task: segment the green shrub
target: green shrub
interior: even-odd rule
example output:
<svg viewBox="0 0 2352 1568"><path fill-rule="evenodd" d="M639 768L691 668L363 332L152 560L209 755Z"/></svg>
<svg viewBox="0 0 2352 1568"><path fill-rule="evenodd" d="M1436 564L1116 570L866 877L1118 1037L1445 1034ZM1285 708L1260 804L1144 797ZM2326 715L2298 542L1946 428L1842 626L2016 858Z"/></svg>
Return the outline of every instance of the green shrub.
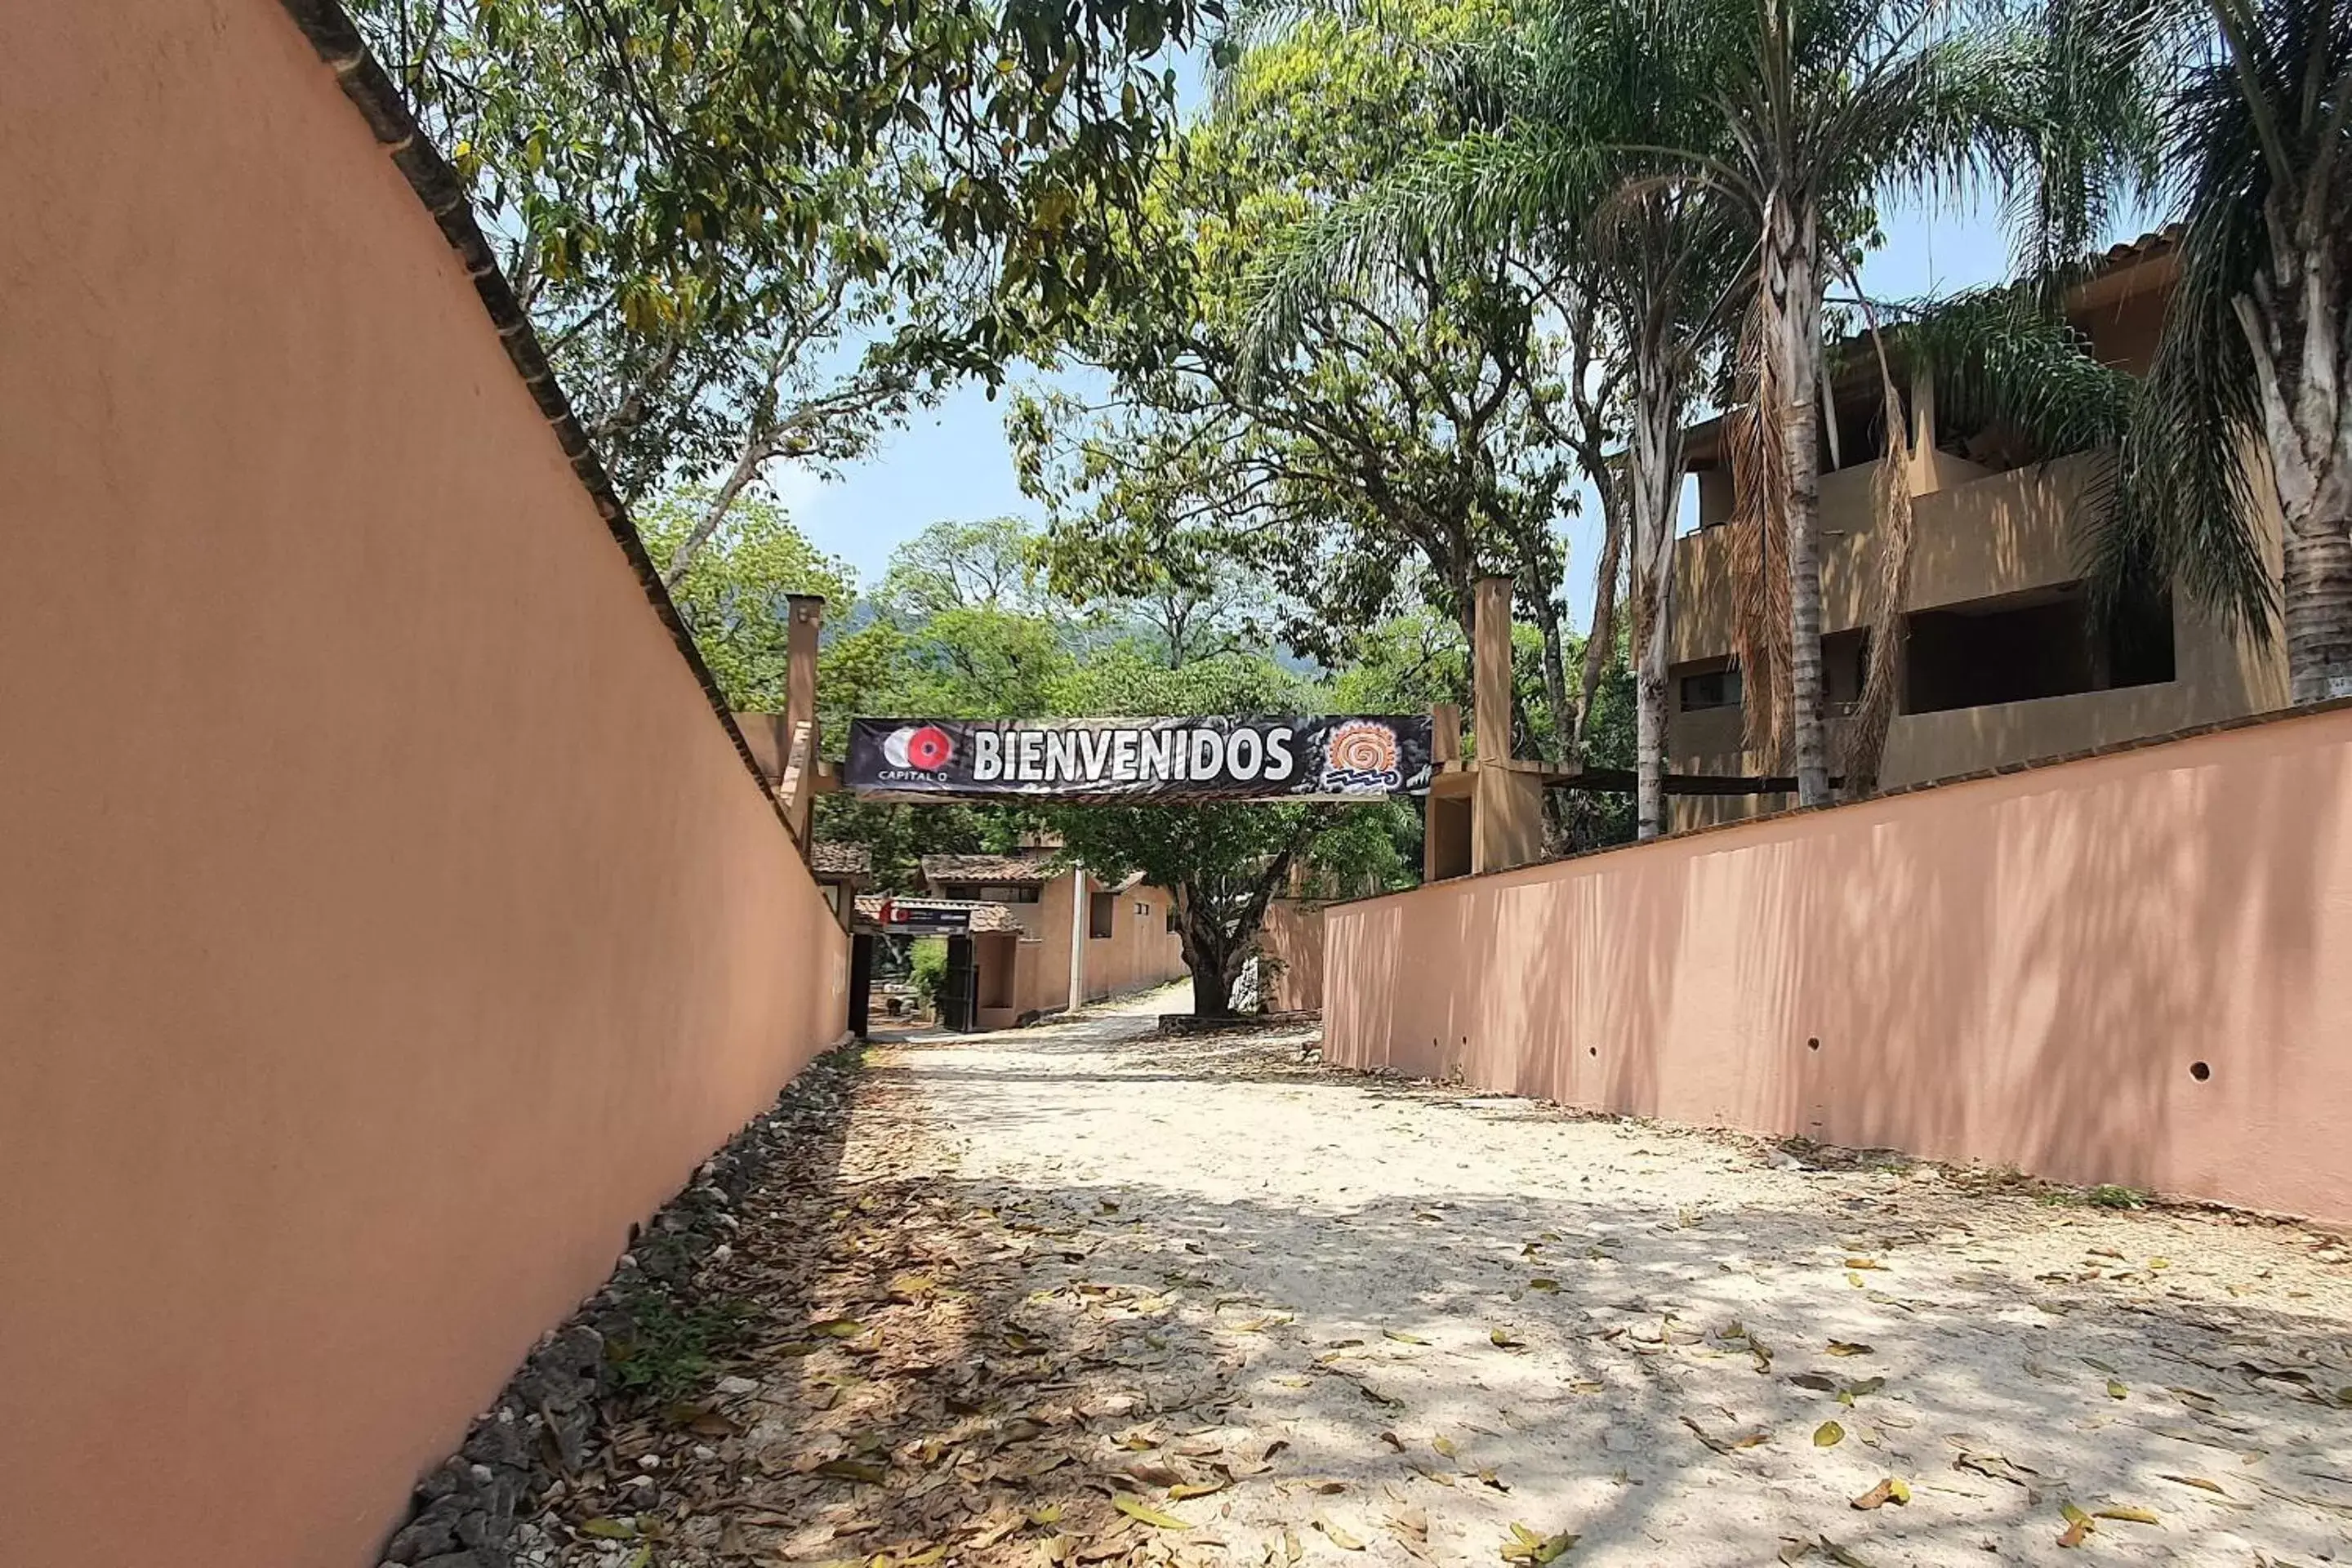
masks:
<svg viewBox="0 0 2352 1568"><path fill-rule="evenodd" d="M947 968L947 941L943 938L925 938L915 941L913 947L909 982L925 1008L934 1007L945 982Z"/></svg>

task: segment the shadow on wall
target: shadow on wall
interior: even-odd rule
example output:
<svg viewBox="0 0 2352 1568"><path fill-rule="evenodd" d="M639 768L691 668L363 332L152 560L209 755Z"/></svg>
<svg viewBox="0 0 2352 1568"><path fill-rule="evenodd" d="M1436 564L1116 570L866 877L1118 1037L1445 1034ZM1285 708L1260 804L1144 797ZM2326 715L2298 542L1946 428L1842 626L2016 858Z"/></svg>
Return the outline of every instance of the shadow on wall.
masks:
<svg viewBox="0 0 2352 1568"><path fill-rule="evenodd" d="M1428 889L1329 910L1329 1060L1447 1077L1586 1107L2019 1166L2073 1182L2114 1181L2332 1218L2352 1215L2352 1093L2330 1036L2352 1012L2352 844L2345 834L2352 762L2352 713L2327 713Z"/></svg>

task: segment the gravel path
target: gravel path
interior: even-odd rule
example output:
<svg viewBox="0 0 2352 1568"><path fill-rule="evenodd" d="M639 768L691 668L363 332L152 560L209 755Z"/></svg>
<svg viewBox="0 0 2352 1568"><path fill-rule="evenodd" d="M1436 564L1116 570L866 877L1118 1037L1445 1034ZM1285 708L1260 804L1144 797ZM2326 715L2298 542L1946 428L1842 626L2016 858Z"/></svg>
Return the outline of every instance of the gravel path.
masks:
<svg viewBox="0 0 2352 1568"><path fill-rule="evenodd" d="M1328 1070L1301 1059L1305 1035L1150 1039L1149 1013L1178 1004L1166 993L1070 1024L878 1049L871 1074L890 1113L852 1119L849 1163L919 1171L1040 1239L1018 1265L1032 1302L1073 1301L1111 1339L1139 1331L1159 1376L1213 1363L1214 1388L1139 1393L1136 1413L1158 1417L1127 1449L1263 1456L1210 1495L1145 1500L1194 1530L1163 1532L1175 1557L1213 1562L1680 1563L2070 1562L2084 1556L2203 1563L2317 1563L2352 1558L2352 1248L2310 1231L2183 1209L2120 1212L2041 1201L2014 1184L1885 1161L1802 1167L1769 1147L1707 1133L1572 1115L1540 1104ZM1857 1507L1890 1479L1909 1500Z"/></svg>

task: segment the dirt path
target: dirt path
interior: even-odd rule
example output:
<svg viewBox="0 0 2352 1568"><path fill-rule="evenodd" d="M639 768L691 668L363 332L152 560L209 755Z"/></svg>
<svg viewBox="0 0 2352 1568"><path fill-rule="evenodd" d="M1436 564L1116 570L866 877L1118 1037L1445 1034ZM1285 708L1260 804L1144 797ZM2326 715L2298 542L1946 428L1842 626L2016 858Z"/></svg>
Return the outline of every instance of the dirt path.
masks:
<svg viewBox="0 0 2352 1568"><path fill-rule="evenodd" d="M1170 1508L1253 1563L1290 1531L1306 1556L1497 1563L1517 1524L1549 1544L1575 1533L1572 1563L1764 1563L1836 1546L1871 1563L2068 1561L2065 1510L2147 1510L2159 1522L2095 1516L2082 1552L2149 1561L2252 1563L2340 1558L2352 1538L2352 1251L2309 1233L2182 1211L2111 1212L1972 1189L1927 1168L1810 1170L1732 1141L1329 1071L1298 1062L1301 1036L1157 1042L1139 1014L893 1051L880 1071L911 1088L960 1182L1060 1220L1086 1239L1034 1270L1037 1289L1112 1286L1097 1314L1173 1318L1240 1364L1223 1406L1169 1415L1289 1444L1271 1472ZM1909 1503L1853 1508L1889 1477L1909 1487Z"/></svg>
<svg viewBox="0 0 2352 1568"><path fill-rule="evenodd" d="M1147 1016L1165 996L1060 1026L877 1047L845 1118L824 1114L741 1205L740 1240L697 1281L705 1307L750 1331L698 1376L717 1394L625 1419L550 1507L548 1562L597 1568L792 1562L879 1568L1290 1568L1294 1563L1671 1564L2066 1563L2086 1558L2230 1564L2311 1563L2352 1556L2352 1251L2315 1233L2198 1213L2054 1206L2001 1183L1878 1163L1809 1169L1764 1146L1326 1069L1301 1059L1302 1035L1154 1041ZM1908 1500L1857 1508L1892 1481Z"/></svg>

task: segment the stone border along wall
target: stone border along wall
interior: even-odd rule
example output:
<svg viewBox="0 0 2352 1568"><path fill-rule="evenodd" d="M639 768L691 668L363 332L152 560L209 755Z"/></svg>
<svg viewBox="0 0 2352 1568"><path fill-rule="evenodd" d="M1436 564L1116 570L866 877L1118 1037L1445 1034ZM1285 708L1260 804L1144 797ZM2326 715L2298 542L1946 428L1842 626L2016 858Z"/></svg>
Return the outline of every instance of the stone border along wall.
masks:
<svg viewBox="0 0 2352 1568"><path fill-rule="evenodd" d="M419 1481L410 1512L391 1535L381 1554L386 1568L499 1568L553 1561L539 1550L550 1542L537 1522L540 1501L588 1456L604 1400L623 1394L624 1352L641 1331L633 1307L646 1300L675 1300L740 1226L732 1208L796 1141L837 1126L862 1067L864 1046L839 1047L809 1064L767 1110L698 1169L693 1183L631 1235L631 1247L607 1282L565 1324L547 1334L488 1412L476 1419L459 1450Z"/></svg>
<svg viewBox="0 0 2352 1568"><path fill-rule="evenodd" d="M1268 1031L1315 1026L1323 1018L1321 1009L1297 1010L1204 1017L1192 1014L1158 1014L1156 1033L1162 1037L1178 1037L1236 1032Z"/></svg>

